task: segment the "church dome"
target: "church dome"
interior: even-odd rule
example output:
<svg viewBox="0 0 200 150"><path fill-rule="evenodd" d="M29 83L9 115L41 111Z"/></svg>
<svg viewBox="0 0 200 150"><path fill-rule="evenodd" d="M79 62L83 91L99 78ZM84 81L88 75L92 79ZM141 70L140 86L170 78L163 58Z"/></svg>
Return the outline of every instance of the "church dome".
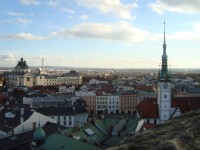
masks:
<svg viewBox="0 0 200 150"><path fill-rule="evenodd" d="M37 142L35 143L40 143L41 142L45 139L46 135L43 129L42 128L38 128L34 131L33 136L33 141Z"/></svg>

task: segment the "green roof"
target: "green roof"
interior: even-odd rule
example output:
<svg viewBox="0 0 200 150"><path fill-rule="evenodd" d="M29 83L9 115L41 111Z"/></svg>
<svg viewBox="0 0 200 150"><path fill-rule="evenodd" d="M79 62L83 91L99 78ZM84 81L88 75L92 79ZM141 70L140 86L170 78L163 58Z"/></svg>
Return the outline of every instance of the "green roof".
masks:
<svg viewBox="0 0 200 150"><path fill-rule="evenodd" d="M62 134L58 134L58 133L47 137L43 143L43 144L39 146L39 149L42 150L103 150L102 148L98 147L95 146L87 143L85 143L79 140L76 140L72 138L66 136Z"/></svg>
<svg viewBox="0 0 200 150"><path fill-rule="evenodd" d="M135 131L136 128L139 120L135 118L129 118L129 119L126 125L126 129L122 131L121 130L120 137L116 136L118 135L115 135L108 139L104 141L104 144L110 147L111 146L119 144L125 137L127 137L130 132Z"/></svg>
<svg viewBox="0 0 200 150"><path fill-rule="evenodd" d="M187 88L187 92L190 93L200 93L200 88Z"/></svg>
<svg viewBox="0 0 200 150"><path fill-rule="evenodd" d="M43 129L42 128L38 128L34 131L33 136L33 140L36 141L41 141L45 139L46 135Z"/></svg>
<svg viewBox="0 0 200 150"><path fill-rule="evenodd" d="M88 124L82 127L77 128L79 129L73 129L73 128L65 130L65 132L64 133L69 136L71 135L75 136L79 136L81 140L82 139L85 139L89 142L87 143L93 144L93 143L98 141L98 142L102 141L107 138L109 137L99 129L97 127L90 123L86 123ZM95 134L91 135L87 135L87 133L83 130L87 129L88 129L88 128L92 130Z"/></svg>

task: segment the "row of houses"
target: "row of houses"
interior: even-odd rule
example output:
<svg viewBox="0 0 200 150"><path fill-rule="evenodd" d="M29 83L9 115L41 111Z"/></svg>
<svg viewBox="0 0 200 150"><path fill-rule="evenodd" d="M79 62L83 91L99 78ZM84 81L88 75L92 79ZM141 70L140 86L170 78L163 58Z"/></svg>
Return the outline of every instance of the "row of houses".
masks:
<svg viewBox="0 0 200 150"><path fill-rule="evenodd" d="M5 105L1 106L0 113L0 139L4 138L32 130L36 129L37 128L45 126L48 123L52 123L60 125L64 127L68 127L83 126L86 122L87 124L88 116L89 112L85 109L86 105L84 101L79 99L74 102L73 106L69 107L47 107L31 108L30 105L26 104L21 104L17 103L13 104L8 103Z"/></svg>
<svg viewBox="0 0 200 150"><path fill-rule="evenodd" d="M120 92L118 92L114 94L92 90L92 91L87 90L87 88L78 91L76 91L72 94L68 94L64 95L60 93L54 94L46 94L36 93L28 94L24 97L23 98L23 102L24 104L28 104L32 107L34 108L41 107L48 107L52 106L61 107L72 106L74 102L78 99L83 99L86 103L86 108L90 114L99 114L103 113L108 114L121 114L125 113L130 114L136 111L136 106L145 98L155 98L156 96L156 91L139 91L131 90Z"/></svg>

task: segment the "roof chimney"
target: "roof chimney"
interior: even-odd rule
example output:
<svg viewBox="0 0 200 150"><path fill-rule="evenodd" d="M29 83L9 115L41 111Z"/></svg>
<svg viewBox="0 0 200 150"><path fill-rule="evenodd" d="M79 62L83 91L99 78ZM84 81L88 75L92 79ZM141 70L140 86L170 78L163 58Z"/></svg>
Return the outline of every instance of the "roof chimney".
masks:
<svg viewBox="0 0 200 150"><path fill-rule="evenodd" d="M24 114L24 108L21 108L20 110L21 118Z"/></svg>

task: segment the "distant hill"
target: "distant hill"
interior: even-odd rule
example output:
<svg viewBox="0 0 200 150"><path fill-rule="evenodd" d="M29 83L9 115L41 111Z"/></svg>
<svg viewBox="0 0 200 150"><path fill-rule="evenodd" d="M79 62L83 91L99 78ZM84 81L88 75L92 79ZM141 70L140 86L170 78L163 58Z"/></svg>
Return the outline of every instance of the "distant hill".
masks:
<svg viewBox="0 0 200 150"><path fill-rule="evenodd" d="M159 125L153 129L144 131L144 132L128 138L122 143L114 147L109 148L108 150L200 150L200 110L195 110L197 111L193 111L171 120L164 124L160 125Z"/></svg>

